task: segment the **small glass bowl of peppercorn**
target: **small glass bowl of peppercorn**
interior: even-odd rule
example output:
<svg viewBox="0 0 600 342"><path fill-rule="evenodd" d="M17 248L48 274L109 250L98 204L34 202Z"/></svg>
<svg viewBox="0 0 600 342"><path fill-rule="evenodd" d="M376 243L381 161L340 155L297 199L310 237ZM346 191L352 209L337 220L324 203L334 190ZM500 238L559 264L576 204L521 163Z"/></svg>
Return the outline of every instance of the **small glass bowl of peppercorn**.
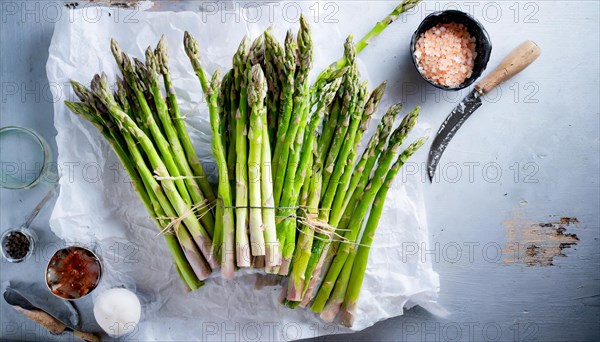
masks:
<svg viewBox="0 0 600 342"><path fill-rule="evenodd" d="M5 232L0 239L2 247L1 249L3 257L8 261L13 263L17 263L25 261L32 254L34 250L36 237L34 232L29 229L23 228L18 228L16 229L11 229Z"/></svg>

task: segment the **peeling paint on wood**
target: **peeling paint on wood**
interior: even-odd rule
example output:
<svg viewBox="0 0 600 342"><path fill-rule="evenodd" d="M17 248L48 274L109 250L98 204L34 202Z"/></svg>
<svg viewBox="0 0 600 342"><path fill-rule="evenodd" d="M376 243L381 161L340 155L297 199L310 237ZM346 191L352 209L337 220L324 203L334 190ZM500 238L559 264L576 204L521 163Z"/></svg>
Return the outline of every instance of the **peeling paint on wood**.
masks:
<svg viewBox="0 0 600 342"><path fill-rule="evenodd" d="M579 223L578 218L566 217L561 217L552 221L533 224L522 217L520 211L516 211L510 219L504 222L507 238L507 243L503 251L504 259L504 263L511 264L516 263L528 266L553 266L555 257L566 257L562 250L566 248L570 248L578 243L579 239L577 235L573 233L567 233L567 228L572 225Z"/></svg>

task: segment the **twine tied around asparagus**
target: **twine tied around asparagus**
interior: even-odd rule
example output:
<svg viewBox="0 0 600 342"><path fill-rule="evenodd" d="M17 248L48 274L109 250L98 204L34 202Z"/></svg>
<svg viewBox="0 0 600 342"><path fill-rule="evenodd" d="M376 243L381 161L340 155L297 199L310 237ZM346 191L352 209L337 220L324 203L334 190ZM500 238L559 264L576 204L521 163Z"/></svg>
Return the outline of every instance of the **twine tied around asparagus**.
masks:
<svg viewBox="0 0 600 342"><path fill-rule="evenodd" d="M305 216L297 216L297 222L301 225L307 226L315 232L319 233L327 237L326 238L322 238L316 235L315 234L313 238L325 241L331 241L329 242L338 241L343 242L348 240L344 236L338 233L338 231L348 231L344 229L339 229L318 218L318 215L313 213L309 213L303 208L299 209L305 212ZM299 225L295 228L302 234L306 234Z"/></svg>
<svg viewBox="0 0 600 342"><path fill-rule="evenodd" d="M154 177L155 179L160 181L165 180L177 180L194 179L205 178L202 176L175 176L177 177L169 176L163 176L155 175Z"/></svg>
<svg viewBox="0 0 600 342"><path fill-rule="evenodd" d="M156 169L154 172L155 173L154 178L159 181L166 180L179 180L192 179L196 179L205 178L205 176L161 176Z"/></svg>
<svg viewBox="0 0 600 342"><path fill-rule="evenodd" d="M274 206L270 207L266 206L223 206L224 208L239 209L266 209L279 210L283 209L288 210L300 210L305 214L300 216L294 213L287 215L275 215L283 220L290 219L295 219L297 223L308 227L316 232L326 236L325 239L318 236L314 237L318 239L331 242L336 241L350 243L344 236L337 233L339 231L341 232L348 231L348 229L339 229L327 223L322 220L318 219L318 215L309 213L308 210L312 209L321 210L332 210L330 209L320 209L312 207L302 206L289 206L291 207ZM298 224L296 228L299 232L305 234Z"/></svg>
<svg viewBox="0 0 600 342"><path fill-rule="evenodd" d="M164 227L161 231L154 236L157 237L170 231L178 227L180 223L184 221L187 217L193 214L199 219L210 212L215 206L214 201L210 202L206 199L196 204L187 210L181 215L177 217L156 217L156 219L161 220L171 220L168 225Z"/></svg>
<svg viewBox="0 0 600 342"><path fill-rule="evenodd" d="M318 214L310 213L307 210L316 208L304 206L276 207L259 206L223 206L223 208L238 209L266 209L279 210L283 209L290 210L301 210L305 215L292 214L278 217L285 219L295 219L298 224L295 229L302 234L307 234L302 230L302 226L308 227L317 233L324 235L324 238L314 234L314 238L324 241L333 242L348 243L358 247L362 245L357 242L351 242L341 233L349 231L349 229L341 229L329 224L318 218ZM171 220L167 226L163 228L160 232L156 234L156 237L169 232L180 224L190 215L194 214L199 219L215 208L219 199L210 202L206 199L193 206L181 215L177 217L155 217L160 220ZM177 179L181 177L163 177L155 176L155 178L170 179ZM317 209L320 210L331 210L329 209Z"/></svg>
<svg viewBox="0 0 600 342"><path fill-rule="evenodd" d="M332 242L338 242L342 243L349 244L355 247L371 247L371 245L362 244L358 242L353 242L341 234L340 233L351 231L350 229L337 228L315 217L319 217L315 214L307 214L306 218L301 217L297 217L297 222L303 225L307 226L312 229L316 232L326 236L326 239L314 234L313 238L323 241ZM296 229L300 234L306 234L298 225Z"/></svg>

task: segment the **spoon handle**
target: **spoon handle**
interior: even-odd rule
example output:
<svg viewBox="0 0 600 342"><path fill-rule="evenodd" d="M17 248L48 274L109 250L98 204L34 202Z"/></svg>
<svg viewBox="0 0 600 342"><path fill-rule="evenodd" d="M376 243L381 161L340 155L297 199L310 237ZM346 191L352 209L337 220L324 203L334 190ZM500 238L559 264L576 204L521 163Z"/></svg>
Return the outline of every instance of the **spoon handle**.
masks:
<svg viewBox="0 0 600 342"><path fill-rule="evenodd" d="M52 186L52 187L45 196L37 205L33 210L30 215L29 217L23 226L25 228L29 228L29 227L33 221L37 216L41 210L50 199L54 196L56 188L56 186Z"/></svg>

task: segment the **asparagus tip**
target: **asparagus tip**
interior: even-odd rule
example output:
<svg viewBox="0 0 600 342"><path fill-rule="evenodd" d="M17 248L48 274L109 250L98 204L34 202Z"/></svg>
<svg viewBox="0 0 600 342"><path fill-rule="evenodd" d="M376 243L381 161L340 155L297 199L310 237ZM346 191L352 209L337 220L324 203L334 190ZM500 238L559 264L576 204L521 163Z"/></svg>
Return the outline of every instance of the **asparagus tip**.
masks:
<svg viewBox="0 0 600 342"><path fill-rule="evenodd" d="M310 29L308 21L304 15L305 14L301 14L300 19L300 24L301 30L303 30L308 31Z"/></svg>
<svg viewBox="0 0 600 342"><path fill-rule="evenodd" d="M326 84L323 89L323 103L328 105L332 102L336 94L338 89L340 86L342 79L343 78L339 77L337 78L331 82Z"/></svg>
<svg viewBox="0 0 600 342"><path fill-rule="evenodd" d="M411 146L416 150L423 146L425 142L429 139L429 136L423 136L416 140Z"/></svg>
<svg viewBox="0 0 600 342"><path fill-rule="evenodd" d="M353 64L356 56L356 47L354 43L353 42L353 36L351 33L347 38L344 45L344 55L347 61L347 64Z"/></svg>
<svg viewBox="0 0 600 342"><path fill-rule="evenodd" d="M95 74L92 79L90 83L90 87L92 91L96 92L99 91L100 87L100 76L99 74Z"/></svg>
<svg viewBox="0 0 600 342"><path fill-rule="evenodd" d="M186 53L190 58L194 57L199 58L199 48L198 43L187 30L184 33L184 45Z"/></svg>
<svg viewBox="0 0 600 342"><path fill-rule="evenodd" d="M221 85L221 74L219 69L216 69L211 78L210 89L212 95L212 92L219 92Z"/></svg>
<svg viewBox="0 0 600 342"><path fill-rule="evenodd" d="M162 35L156 48L154 52L155 58L156 56L156 61L160 70L164 75L168 75L169 72L168 67L168 50L165 35Z"/></svg>
<svg viewBox="0 0 600 342"><path fill-rule="evenodd" d="M249 47L251 43L250 39L246 34L242 39L239 45L237 52L238 56L242 58L245 58L247 55L249 51Z"/></svg>
<svg viewBox="0 0 600 342"><path fill-rule="evenodd" d="M254 104L260 102L264 100L266 96L267 88L266 80L262 69L260 65L257 64L251 67L251 85L248 89L248 102Z"/></svg>
<svg viewBox="0 0 600 342"><path fill-rule="evenodd" d="M390 146L393 145L401 144L403 140L410 131L416 124L419 113L420 107L418 106L407 115L403 119L399 127L395 130L393 134L390 138Z"/></svg>
<svg viewBox="0 0 600 342"><path fill-rule="evenodd" d="M395 103L397 104L393 104L388 110L388 113L398 113L402 110L403 106L401 103Z"/></svg>
<svg viewBox="0 0 600 342"><path fill-rule="evenodd" d="M111 38L111 50L116 62L117 62L118 66L121 68L123 64L124 54L117 41L113 38Z"/></svg>
<svg viewBox="0 0 600 342"><path fill-rule="evenodd" d="M128 57L123 51L121 54L121 59L123 70L131 72L132 70L132 66L131 61Z"/></svg>
<svg viewBox="0 0 600 342"><path fill-rule="evenodd" d="M162 34L157 45L157 48L166 48L166 36L163 34Z"/></svg>
<svg viewBox="0 0 600 342"><path fill-rule="evenodd" d="M147 47L145 54L146 58L146 67L148 72L154 74L158 73L159 69L159 64L158 59L151 47Z"/></svg>
<svg viewBox="0 0 600 342"><path fill-rule="evenodd" d="M387 85L387 81L383 81L379 86L377 86L373 92L373 97L374 101L378 102L383 96L383 95L385 92Z"/></svg>
<svg viewBox="0 0 600 342"><path fill-rule="evenodd" d="M97 92L103 96L101 97L107 97L110 93L111 95L110 87L107 75L103 72L102 72L101 76L96 75L94 78L93 82L96 81L98 82L98 87L99 85Z"/></svg>
<svg viewBox="0 0 600 342"><path fill-rule="evenodd" d="M70 100L65 100L64 103L70 111L74 113L78 113L77 107L78 107L76 102L68 101Z"/></svg>
<svg viewBox="0 0 600 342"><path fill-rule="evenodd" d="M119 45L115 38L111 38L111 43L110 41L111 47L111 49L113 52L118 51L120 52L121 50Z"/></svg>
<svg viewBox="0 0 600 342"><path fill-rule="evenodd" d="M291 28L287 30L285 40L286 44L289 41L293 41L293 38L294 34L292 29Z"/></svg>
<svg viewBox="0 0 600 342"><path fill-rule="evenodd" d="M262 58L264 54L265 42L264 35L259 35L252 43L252 44L250 48L249 58L252 64L257 64Z"/></svg>

